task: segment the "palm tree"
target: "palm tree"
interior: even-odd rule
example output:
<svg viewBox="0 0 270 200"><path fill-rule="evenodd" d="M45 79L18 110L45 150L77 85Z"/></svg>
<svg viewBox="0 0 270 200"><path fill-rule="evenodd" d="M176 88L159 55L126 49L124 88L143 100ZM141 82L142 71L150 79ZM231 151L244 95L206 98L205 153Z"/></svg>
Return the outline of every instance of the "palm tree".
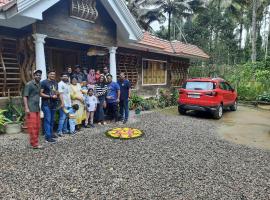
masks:
<svg viewBox="0 0 270 200"><path fill-rule="evenodd" d="M171 38L171 33L172 15L176 18L182 17L186 17L192 15L194 11L198 11L202 7L204 0L126 0L128 8L137 20L138 24L145 30L151 30L150 24L155 21L162 23L166 20L166 14L168 14L168 34L167 39L170 40Z"/></svg>
<svg viewBox="0 0 270 200"><path fill-rule="evenodd" d="M133 14L137 22L140 26L143 29L147 31L152 31L152 29L150 25L152 22L157 21L160 23L166 22L165 21L166 19L162 12L161 12L159 7L158 7L150 0L126 0L127 6L132 14Z"/></svg>
<svg viewBox="0 0 270 200"><path fill-rule="evenodd" d="M166 39L170 40L171 38L171 22L172 16L179 17L185 17L194 13L192 12L204 3L203 2L202 0L149 0L149 3L150 1L152 5L156 5L160 10L163 13L167 13L168 15L168 38Z"/></svg>

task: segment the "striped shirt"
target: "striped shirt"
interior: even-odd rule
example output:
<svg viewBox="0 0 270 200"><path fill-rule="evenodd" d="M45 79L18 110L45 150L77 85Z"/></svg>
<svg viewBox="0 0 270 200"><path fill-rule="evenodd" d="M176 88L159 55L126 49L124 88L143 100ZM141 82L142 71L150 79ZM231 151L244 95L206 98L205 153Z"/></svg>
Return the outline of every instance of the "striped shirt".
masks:
<svg viewBox="0 0 270 200"><path fill-rule="evenodd" d="M108 88L107 89L107 85L96 84L95 86L95 90L94 93L96 97L106 96Z"/></svg>

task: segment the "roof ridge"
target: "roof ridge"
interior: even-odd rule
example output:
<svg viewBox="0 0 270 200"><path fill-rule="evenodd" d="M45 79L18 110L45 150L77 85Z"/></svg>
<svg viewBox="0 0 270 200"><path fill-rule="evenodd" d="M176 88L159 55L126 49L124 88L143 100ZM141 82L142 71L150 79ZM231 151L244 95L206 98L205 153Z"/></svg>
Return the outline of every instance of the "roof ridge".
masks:
<svg viewBox="0 0 270 200"><path fill-rule="evenodd" d="M170 41L159 37L155 35L148 31L144 31L142 32L147 33L151 36L161 41L172 43L170 42L178 42L182 44L194 46L198 47L195 45L190 43L186 43L179 40L174 40Z"/></svg>
<svg viewBox="0 0 270 200"><path fill-rule="evenodd" d="M154 48L162 49L163 52L171 53L177 56L182 55L189 55L191 56L204 58L208 59L209 57L201 48L196 45L191 44L176 40L171 41L160 38L147 31L143 31L144 35L143 39L139 42L142 45L148 46Z"/></svg>

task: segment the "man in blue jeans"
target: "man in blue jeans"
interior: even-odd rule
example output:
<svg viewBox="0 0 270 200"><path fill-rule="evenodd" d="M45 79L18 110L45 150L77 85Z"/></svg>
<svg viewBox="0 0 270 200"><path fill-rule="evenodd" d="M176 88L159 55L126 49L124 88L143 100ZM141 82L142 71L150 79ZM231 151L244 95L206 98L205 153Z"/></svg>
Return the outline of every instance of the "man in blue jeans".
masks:
<svg viewBox="0 0 270 200"><path fill-rule="evenodd" d="M67 121L68 122L66 113L64 111L69 109L72 106L71 99L69 79L69 77L67 73L62 73L61 76L61 80L58 84L58 90L61 103L61 107L59 111L59 122L57 132L59 137L62 137L63 135L68 133L67 125Z"/></svg>
<svg viewBox="0 0 270 200"><path fill-rule="evenodd" d="M125 77L125 75L122 71L122 73L120 73L120 80L119 78L118 83L120 87L120 100L119 104L120 108L120 116L121 122L122 120L124 124L128 121L129 113L129 100L131 92L131 88L129 80L128 81Z"/></svg>
<svg viewBox="0 0 270 200"><path fill-rule="evenodd" d="M58 85L56 81L55 80L55 76L56 74L54 70L50 70L48 73L48 77L47 79L42 81L41 84L41 88L40 95L42 98L42 102L41 107L44 114L44 118L43 122L44 126L45 138L47 142L52 143L56 142L57 141L53 138L57 138L57 136L53 134L53 130L55 114L57 105L58 91Z"/></svg>
<svg viewBox="0 0 270 200"><path fill-rule="evenodd" d="M108 90L107 95L106 97L108 113L109 116L108 116L110 120L114 120L116 123L118 119L118 104L120 100L120 88L118 84L118 83L112 81L112 75L108 75L107 77L108 85L107 84Z"/></svg>

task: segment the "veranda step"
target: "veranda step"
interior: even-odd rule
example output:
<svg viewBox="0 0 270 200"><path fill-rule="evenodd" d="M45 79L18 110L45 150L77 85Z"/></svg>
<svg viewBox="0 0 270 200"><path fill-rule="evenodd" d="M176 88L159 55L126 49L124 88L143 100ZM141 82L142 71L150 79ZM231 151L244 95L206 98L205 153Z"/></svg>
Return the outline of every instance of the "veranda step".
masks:
<svg viewBox="0 0 270 200"><path fill-rule="evenodd" d="M20 68L18 67L12 67L6 66L5 69L8 70L20 70ZM3 69L2 65L0 68L1 69Z"/></svg>
<svg viewBox="0 0 270 200"><path fill-rule="evenodd" d="M6 67L8 65L18 65L17 61L16 63L14 62L15 63L5 62Z"/></svg>
<svg viewBox="0 0 270 200"><path fill-rule="evenodd" d="M6 80L22 80L19 78L6 78Z"/></svg>
<svg viewBox="0 0 270 200"><path fill-rule="evenodd" d="M16 82L18 83L8 83L7 81L6 85L20 85L20 83ZM0 85L4 85L4 83L0 82Z"/></svg>
<svg viewBox="0 0 270 200"><path fill-rule="evenodd" d="M4 51L8 49L11 50L15 50L16 52L16 47L14 48L3 46L3 50L4 48L3 52Z"/></svg>
<svg viewBox="0 0 270 200"><path fill-rule="evenodd" d="M11 41L16 42L18 40L16 38L6 37L1 40L3 41Z"/></svg>
<svg viewBox="0 0 270 200"><path fill-rule="evenodd" d="M2 55L12 55L17 57L17 53L11 52L2 52Z"/></svg>
<svg viewBox="0 0 270 200"><path fill-rule="evenodd" d="M13 60L17 61L19 59L15 58L5 57L3 55L3 60Z"/></svg>

